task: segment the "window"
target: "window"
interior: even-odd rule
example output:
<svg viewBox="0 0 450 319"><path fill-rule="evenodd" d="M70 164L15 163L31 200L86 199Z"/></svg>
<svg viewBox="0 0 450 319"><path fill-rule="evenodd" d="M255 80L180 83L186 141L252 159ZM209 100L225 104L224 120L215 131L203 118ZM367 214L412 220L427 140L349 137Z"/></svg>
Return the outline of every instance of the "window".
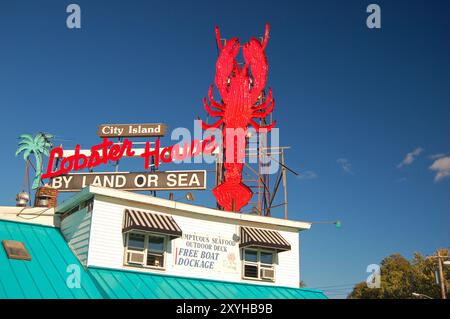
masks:
<svg viewBox="0 0 450 319"><path fill-rule="evenodd" d="M88 214L92 213L94 203L94 199L92 198L80 203L79 205L75 206L69 210L67 212L63 213L61 218L64 219L71 215L76 213L86 208L88 208L87 209L86 213Z"/></svg>
<svg viewBox="0 0 450 319"><path fill-rule="evenodd" d="M140 234L138 234L130 233L128 239L128 249L130 250L134 250L143 251L145 248L145 236Z"/></svg>
<svg viewBox="0 0 450 319"><path fill-rule="evenodd" d="M94 201L94 199L92 198L88 200L83 202L79 205L79 210L81 210L87 207L87 213L91 213L93 209Z"/></svg>
<svg viewBox="0 0 450 319"><path fill-rule="evenodd" d="M3 240L2 243L9 259L25 260L30 261L31 257L27 249L24 244L24 243L18 241L10 240Z"/></svg>
<svg viewBox="0 0 450 319"><path fill-rule="evenodd" d="M164 267L164 253L165 251L164 246L165 238L163 237L156 236L150 235L148 238L147 266L160 267Z"/></svg>
<svg viewBox="0 0 450 319"><path fill-rule="evenodd" d="M166 244L167 236L152 234L148 234L131 232L126 234L126 242L125 253L126 257L125 264L132 266L137 266L161 269L165 267L164 261L165 261Z"/></svg>
<svg viewBox="0 0 450 319"><path fill-rule="evenodd" d="M275 252L271 251L252 249L244 249L243 252L244 257L243 268L243 278L246 279L273 281L275 280Z"/></svg>

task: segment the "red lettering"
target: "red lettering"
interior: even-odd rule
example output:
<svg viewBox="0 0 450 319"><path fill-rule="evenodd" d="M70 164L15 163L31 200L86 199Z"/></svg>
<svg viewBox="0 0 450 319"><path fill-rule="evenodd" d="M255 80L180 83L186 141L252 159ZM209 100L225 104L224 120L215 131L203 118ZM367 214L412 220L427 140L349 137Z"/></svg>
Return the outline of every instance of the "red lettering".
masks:
<svg viewBox="0 0 450 319"><path fill-rule="evenodd" d="M169 163L172 162L172 150L173 146L171 146L163 149L161 153L161 161L165 163Z"/></svg>
<svg viewBox="0 0 450 319"><path fill-rule="evenodd" d="M126 149L126 156L129 157L133 157L135 155L135 151L132 150L132 142L128 139L124 139L123 144Z"/></svg>
<svg viewBox="0 0 450 319"><path fill-rule="evenodd" d="M115 161L119 160L122 156L124 152L124 146L121 147L121 146L117 144L113 144L111 148L109 154L109 158L111 161Z"/></svg>
<svg viewBox="0 0 450 319"><path fill-rule="evenodd" d="M80 145L76 144L74 155L68 157L64 157L64 150L60 147L55 147L50 151L48 164L46 173L42 175L42 179L55 177L64 174L68 173L73 170L76 171L88 168L90 169L102 164L106 164L110 161L118 161L125 155L131 157L135 155L135 151L132 150L133 144L130 140L125 139L122 144L115 144L104 137L102 143L92 146L90 157L80 153ZM188 157L199 155L203 153L209 154L213 152L218 145L214 142L214 135L200 142L197 140L193 140L190 145L185 143L181 152L180 144L163 148L160 153L160 138L156 139L155 146L152 151L150 142L146 142L144 151L140 156L144 158L144 167L148 170L150 166L150 159L154 156L154 165L158 169L160 160L165 163L169 163L176 159L181 161ZM52 171L56 158L62 159L59 170Z"/></svg>
<svg viewBox="0 0 450 319"><path fill-rule="evenodd" d="M148 170L150 166L150 160L151 156L154 156L155 165L155 169L159 167L159 157L160 143L160 139L158 138L155 143L155 149L152 151L150 147L150 142L147 141L146 144L144 153L140 155L140 156L144 158L145 162L144 163L144 167L147 171Z"/></svg>
<svg viewBox="0 0 450 319"><path fill-rule="evenodd" d="M63 149L60 147L55 147L50 151L48 164L46 173L42 175L41 179L48 178L49 178L60 175L61 173L58 171L52 172L53 167L54 165L55 157L62 158L63 156Z"/></svg>
<svg viewBox="0 0 450 319"><path fill-rule="evenodd" d="M215 138L214 136L210 136L209 138L203 140L202 145L202 152L205 154L212 154L217 147L218 146L215 142Z"/></svg>
<svg viewBox="0 0 450 319"><path fill-rule="evenodd" d="M191 144L190 155L191 156L196 156L201 154L201 150L200 143L198 140L193 140Z"/></svg>
<svg viewBox="0 0 450 319"><path fill-rule="evenodd" d="M60 165L60 170L61 170L63 174L72 170L73 166L72 161L72 157L67 157L69 158L63 158L63 159ZM68 164L67 166L65 165Z"/></svg>
<svg viewBox="0 0 450 319"><path fill-rule="evenodd" d="M87 165L88 160L86 155L82 154L80 154L80 146L78 143L75 148L74 163L72 162L74 171L75 170L79 170L84 169ZM82 164L80 164L80 159L82 160Z"/></svg>
<svg viewBox="0 0 450 319"><path fill-rule="evenodd" d="M186 157L188 157L189 148L189 144L187 143L185 143L183 147L182 154L180 151L180 144L177 144L173 146L172 151L172 158L174 158L179 161L183 161Z"/></svg>

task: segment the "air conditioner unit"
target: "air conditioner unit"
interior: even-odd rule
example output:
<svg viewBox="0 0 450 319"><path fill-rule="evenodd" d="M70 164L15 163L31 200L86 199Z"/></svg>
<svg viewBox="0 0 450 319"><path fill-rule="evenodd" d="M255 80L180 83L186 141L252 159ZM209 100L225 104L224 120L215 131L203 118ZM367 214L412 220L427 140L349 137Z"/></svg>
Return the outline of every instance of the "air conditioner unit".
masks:
<svg viewBox="0 0 450 319"><path fill-rule="evenodd" d="M261 279L270 280L274 280L275 276L275 270L272 268L261 268L260 271Z"/></svg>
<svg viewBox="0 0 450 319"><path fill-rule="evenodd" d="M144 252L128 252L128 258L127 262L131 264L136 264L143 265L145 256L144 257Z"/></svg>

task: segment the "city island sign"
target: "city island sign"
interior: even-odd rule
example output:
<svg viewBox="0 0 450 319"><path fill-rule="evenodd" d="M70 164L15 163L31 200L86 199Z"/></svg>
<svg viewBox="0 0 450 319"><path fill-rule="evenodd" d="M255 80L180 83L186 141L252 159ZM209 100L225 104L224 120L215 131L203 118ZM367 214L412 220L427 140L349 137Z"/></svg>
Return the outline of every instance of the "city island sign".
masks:
<svg viewBox="0 0 450 319"><path fill-rule="evenodd" d="M166 129L166 125L161 123L154 124L153 123L149 124L103 124L99 126L97 133L98 136L102 138L109 137L116 137L120 138L125 137L160 137L165 135Z"/></svg>

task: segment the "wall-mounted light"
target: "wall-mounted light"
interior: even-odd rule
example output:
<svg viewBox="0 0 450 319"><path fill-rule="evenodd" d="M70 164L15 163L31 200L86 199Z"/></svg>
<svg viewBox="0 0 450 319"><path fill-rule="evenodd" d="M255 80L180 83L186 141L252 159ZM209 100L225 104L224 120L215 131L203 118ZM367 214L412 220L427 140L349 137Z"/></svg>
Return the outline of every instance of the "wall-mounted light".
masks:
<svg viewBox="0 0 450 319"><path fill-rule="evenodd" d="M189 192L184 195L185 196L179 197L174 199L174 195L173 193L169 193L169 200L176 201L181 200L179 199L184 199L188 201L193 201L195 200L195 196L190 192Z"/></svg>
<svg viewBox="0 0 450 319"><path fill-rule="evenodd" d="M309 222L312 224L334 224L337 229L341 228L342 226L342 222L339 220L335 220L337 221L331 221L315 222Z"/></svg>
<svg viewBox="0 0 450 319"><path fill-rule="evenodd" d="M194 195L192 194L194 193L188 192L185 196L186 200L190 201L194 201L195 199Z"/></svg>

